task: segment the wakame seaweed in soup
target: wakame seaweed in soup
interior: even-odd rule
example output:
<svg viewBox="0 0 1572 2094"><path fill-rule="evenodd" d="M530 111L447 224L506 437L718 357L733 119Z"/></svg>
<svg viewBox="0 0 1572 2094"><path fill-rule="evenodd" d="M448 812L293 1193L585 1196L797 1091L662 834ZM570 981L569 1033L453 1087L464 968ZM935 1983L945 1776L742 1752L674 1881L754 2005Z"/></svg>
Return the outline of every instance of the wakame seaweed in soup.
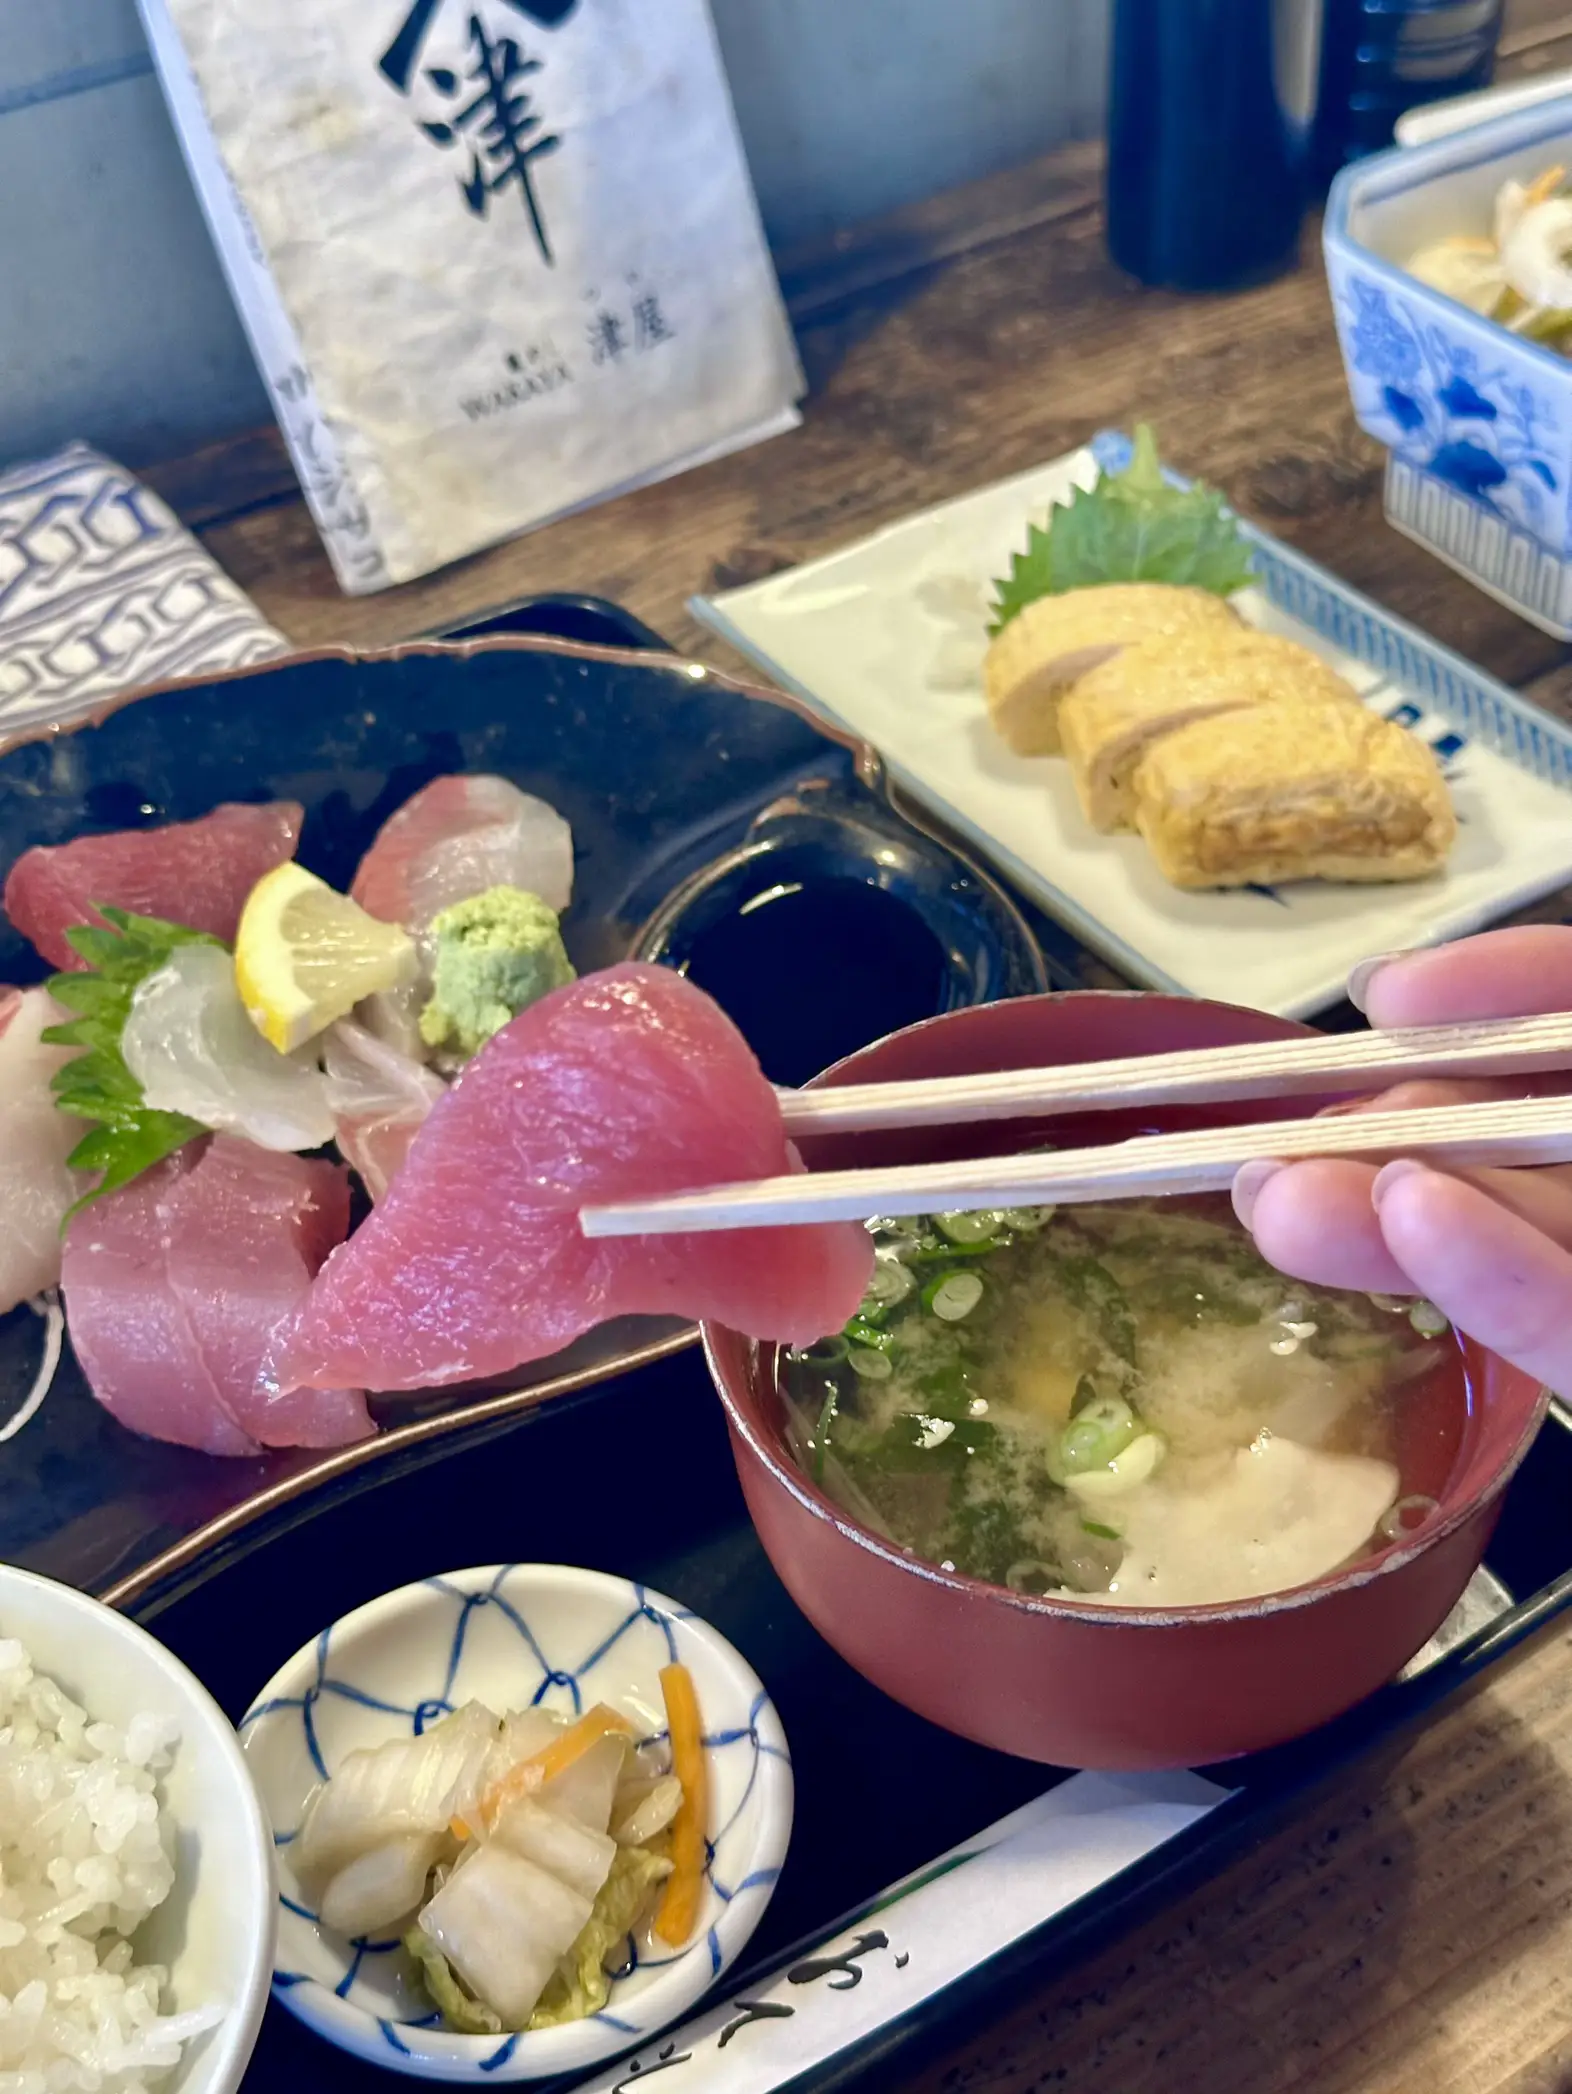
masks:
<svg viewBox="0 0 1572 2094"><path fill-rule="evenodd" d="M1456 1336L1428 1304L1306 1286L1267 1267L1222 1200L1189 1200L942 1215L872 1222L878 1257L866 1299L841 1335L781 1358L793 1450L809 1475L864 1523L932 1562L1021 1592L1066 1594L1114 1605L1188 1605L1248 1597L1301 1584L1422 1525L1444 1480L1447 1427L1457 1428L1463 1359ZM1434 1431L1409 1429L1428 1410L1440 1420Z"/></svg>

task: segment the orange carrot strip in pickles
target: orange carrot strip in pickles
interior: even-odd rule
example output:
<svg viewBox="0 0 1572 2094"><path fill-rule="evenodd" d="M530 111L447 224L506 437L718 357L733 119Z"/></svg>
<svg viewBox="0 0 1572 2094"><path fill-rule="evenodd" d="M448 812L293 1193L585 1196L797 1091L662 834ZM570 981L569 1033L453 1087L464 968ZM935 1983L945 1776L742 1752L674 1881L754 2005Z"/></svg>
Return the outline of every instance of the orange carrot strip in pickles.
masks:
<svg viewBox="0 0 1572 2094"><path fill-rule="evenodd" d="M682 1802L673 1821L671 1835L672 1874L666 1882L653 1931L669 1946L680 1947L692 1936L698 1917L707 1851L708 1789L702 1727L692 1676L684 1665L674 1664L662 1669L659 1678L666 1710L673 1768L682 1788Z"/></svg>
<svg viewBox="0 0 1572 2094"><path fill-rule="evenodd" d="M629 1721L607 1705L595 1705L543 1750L516 1764L487 1790L481 1804L481 1814L487 1826L493 1826L501 1810L518 1797L529 1794L566 1769L602 1737L611 1734L631 1737L634 1731Z"/></svg>

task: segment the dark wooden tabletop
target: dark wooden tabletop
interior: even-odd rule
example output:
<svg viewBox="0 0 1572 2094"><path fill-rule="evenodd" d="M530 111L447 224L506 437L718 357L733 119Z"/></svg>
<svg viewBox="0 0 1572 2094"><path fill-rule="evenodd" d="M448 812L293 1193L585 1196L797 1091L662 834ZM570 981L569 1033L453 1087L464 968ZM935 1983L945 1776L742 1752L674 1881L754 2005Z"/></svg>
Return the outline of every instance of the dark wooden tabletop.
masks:
<svg viewBox="0 0 1572 2094"><path fill-rule="evenodd" d="M788 436L554 526L391 594L351 601L337 591L275 434L264 431L149 475L268 614L297 642L381 645L543 590L582 590L617 598L682 647L722 658L685 611L687 597L822 554L912 509L1054 457L1100 426L1152 420L1172 461L1217 483L1244 513L1559 713L1572 711L1572 656L1386 528L1381 511L1381 454L1353 425L1312 225L1298 272L1245 296L1181 300L1122 282L1103 251L1096 149L1078 147L1018 172L939 199L782 266L812 389L803 427ZM1309 1813L1161 1918L1075 1970L1049 1971L1006 2017L906 2074L906 2094L1190 2094L1556 2094L1572 2089L1572 1653L1561 1635L1433 1726L1393 1764L1348 1775ZM1572 66L1572 9L1562 0L1510 0L1502 73Z"/></svg>

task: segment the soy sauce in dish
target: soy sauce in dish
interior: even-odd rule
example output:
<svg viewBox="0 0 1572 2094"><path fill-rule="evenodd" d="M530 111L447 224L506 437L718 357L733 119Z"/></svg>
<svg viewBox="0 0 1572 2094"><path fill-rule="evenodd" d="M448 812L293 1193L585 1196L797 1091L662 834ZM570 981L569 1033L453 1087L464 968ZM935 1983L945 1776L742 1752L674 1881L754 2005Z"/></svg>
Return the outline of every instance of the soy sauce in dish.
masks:
<svg viewBox="0 0 1572 2094"><path fill-rule="evenodd" d="M944 952L933 932L906 903L868 882L838 876L772 886L693 936L682 971L720 1004L749 1041L772 1083L795 1086L887 1033L932 1016L943 1008L947 972Z"/></svg>

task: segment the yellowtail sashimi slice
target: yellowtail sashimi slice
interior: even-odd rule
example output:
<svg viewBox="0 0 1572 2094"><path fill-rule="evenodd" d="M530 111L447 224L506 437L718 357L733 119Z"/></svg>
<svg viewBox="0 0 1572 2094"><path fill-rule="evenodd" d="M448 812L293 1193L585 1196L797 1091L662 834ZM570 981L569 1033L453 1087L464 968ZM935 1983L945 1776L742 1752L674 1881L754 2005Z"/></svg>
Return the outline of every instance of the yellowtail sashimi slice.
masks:
<svg viewBox="0 0 1572 2094"><path fill-rule="evenodd" d="M374 917L422 930L441 910L500 885L536 894L559 914L570 905L573 877L573 845L570 827L552 807L500 777L484 774L442 776L418 792L385 823L361 863L350 892Z"/></svg>

